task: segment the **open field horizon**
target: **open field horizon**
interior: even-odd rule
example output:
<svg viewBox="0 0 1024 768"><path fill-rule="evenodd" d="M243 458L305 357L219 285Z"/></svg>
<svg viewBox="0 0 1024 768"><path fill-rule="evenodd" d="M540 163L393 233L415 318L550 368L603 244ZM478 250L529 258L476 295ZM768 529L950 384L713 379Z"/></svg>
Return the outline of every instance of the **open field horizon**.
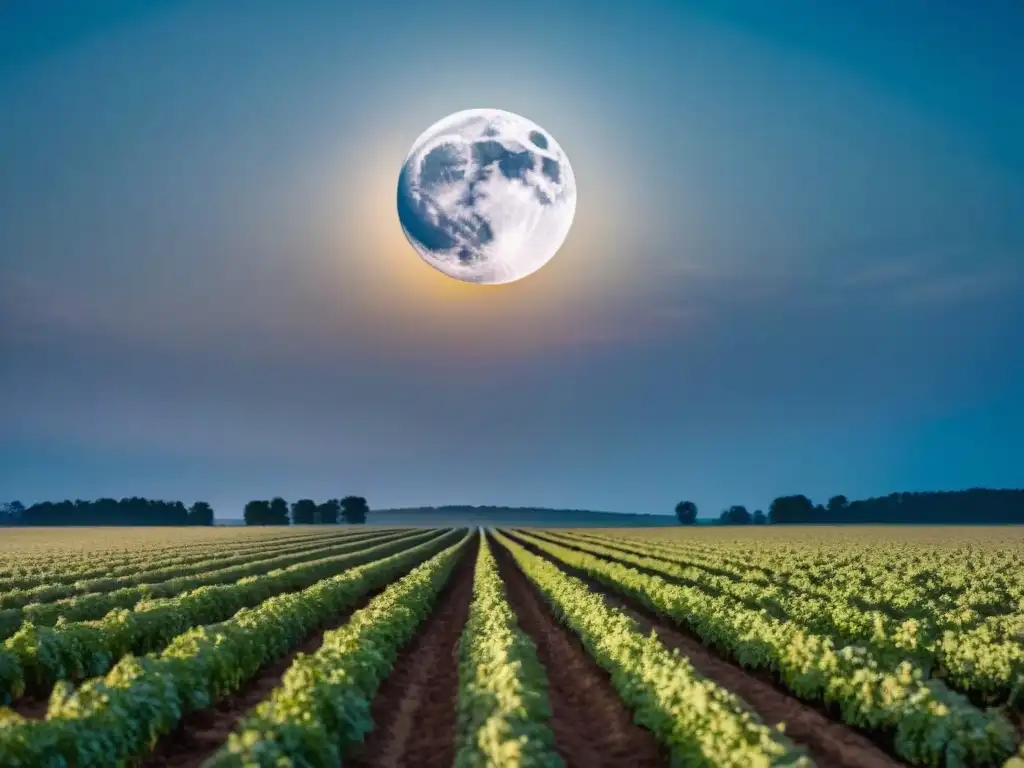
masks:
<svg viewBox="0 0 1024 768"><path fill-rule="evenodd" d="M7 529L0 538L0 756L39 766L61 760L82 768L134 761L146 766L336 765L534 765L591 768L633 766L1003 766L1020 747L1024 720L1024 526L677 526L673 528L433 528L363 525L289 527L77 528Z"/></svg>
<svg viewBox="0 0 1024 768"><path fill-rule="evenodd" d="M0 768L1024 768L1024 2L733 0L334 2L119 0L0 0Z"/></svg>

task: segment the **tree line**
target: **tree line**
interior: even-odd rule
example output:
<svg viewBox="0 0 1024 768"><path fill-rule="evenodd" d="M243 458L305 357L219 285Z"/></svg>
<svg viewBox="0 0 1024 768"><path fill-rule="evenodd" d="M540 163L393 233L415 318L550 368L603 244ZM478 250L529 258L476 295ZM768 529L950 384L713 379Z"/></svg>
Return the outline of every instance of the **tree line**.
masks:
<svg viewBox="0 0 1024 768"><path fill-rule="evenodd" d="M974 488L958 491L892 493L886 496L850 501L842 494L831 497L825 505L815 504L803 494L782 496L772 500L767 515L759 509L752 514L743 506L735 505L721 512L717 522L729 525L770 524L1024 524L1024 490ZM680 523L685 525L696 524L698 510L696 504L690 501L680 501L674 510Z"/></svg>
<svg viewBox="0 0 1024 768"><path fill-rule="evenodd" d="M366 498L359 496L347 496L341 499L330 499L319 504L311 499L301 499L290 504L279 496L269 500L253 500L245 504L243 516L246 525L331 524L337 524L340 519L349 524L361 524L366 522L369 510Z"/></svg>
<svg viewBox="0 0 1024 768"><path fill-rule="evenodd" d="M118 499L104 498L91 501L82 500L54 502L39 502L27 507L17 501L0 505L0 515L3 523L10 525L33 526L60 526L83 525L112 526L166 526L213 525L214 515L211 505L199 500L187 508L183 502L155 500L139 497Z"/></svg>
<svg viewBox="0 0 1024 768"><path fill-rule="evenodd" d="M187 507L180 501L167 501L132 497L118 500L108 498L86 501L39 502L27 507L17 500L0 505L0 524L23 526L167 526L214 525L214 511L209 503L200 500ZM243 511L246 525L336 524L340 521L353 524L365 523L369 512L366 498L359 496L347 496L341 499L331 499L319 504L310 499L301 499L289 505L284 499L277 497L268 501L259 500L247 502Z"/></svg>

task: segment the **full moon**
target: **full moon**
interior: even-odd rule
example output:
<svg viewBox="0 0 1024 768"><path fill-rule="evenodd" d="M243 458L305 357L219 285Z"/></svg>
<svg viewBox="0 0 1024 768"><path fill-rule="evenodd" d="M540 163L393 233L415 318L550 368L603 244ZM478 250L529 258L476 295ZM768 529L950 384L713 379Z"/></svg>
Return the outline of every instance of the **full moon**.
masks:
<svg viewBox="0 0 1024 768"><path fill-rule="evenodd" d="M537 271L552 258L564 242L572 225L576 204L576 186L573 171L562 148L550 133L521 115L495 109L471 109L452 114L429 127L415 141L402 166L398 181L397 204L399 219L408 241L426 262L447 275L463 281L484 284L512 283Z"/></svg>

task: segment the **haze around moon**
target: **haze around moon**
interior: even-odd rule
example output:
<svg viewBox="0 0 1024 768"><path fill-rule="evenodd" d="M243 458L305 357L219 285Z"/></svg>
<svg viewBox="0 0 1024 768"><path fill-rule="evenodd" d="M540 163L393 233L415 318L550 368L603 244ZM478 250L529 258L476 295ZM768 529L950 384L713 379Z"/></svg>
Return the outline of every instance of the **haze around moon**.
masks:
<svg viewBox="0 0 1024 768"><path fill-rule="evenodd" d="M577 195L575 177L565 152L551 134L524 116L497 109L473 109L454 113L433 124L416 139L404 162L399 177L397 195L398 216L407 239L423 260L448 276L467 282L483 284L507 284L532 274L548 263L565 241L574 219Z"/></svg>

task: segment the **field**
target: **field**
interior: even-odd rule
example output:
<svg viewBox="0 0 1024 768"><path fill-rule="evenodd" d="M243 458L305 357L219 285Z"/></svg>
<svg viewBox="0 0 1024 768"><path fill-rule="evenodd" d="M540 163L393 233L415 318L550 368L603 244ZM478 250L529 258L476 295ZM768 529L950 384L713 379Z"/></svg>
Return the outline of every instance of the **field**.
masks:
<svg viewBox="0 0 1024 768"><path fill-rule="evenodd" d="M1020 745L1024 706L1024 531L1014 528L868 528L474 529L320 526L284 528L4 530L0 546L0 766L581 766L1024 766Z"/></svg>

